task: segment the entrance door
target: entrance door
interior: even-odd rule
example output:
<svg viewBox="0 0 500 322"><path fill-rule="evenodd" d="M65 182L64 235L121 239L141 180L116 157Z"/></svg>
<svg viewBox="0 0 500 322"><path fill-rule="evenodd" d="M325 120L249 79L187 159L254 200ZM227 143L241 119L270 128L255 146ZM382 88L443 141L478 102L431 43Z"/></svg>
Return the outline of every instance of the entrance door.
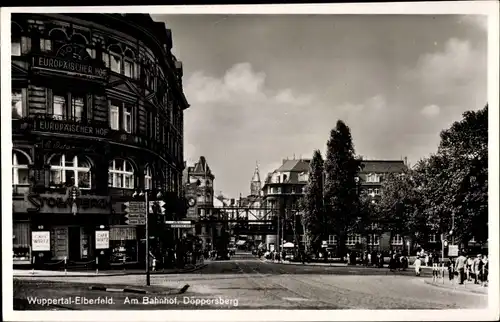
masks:
<svg viewBox="0 0 500 322"><path fill-rule="evenodd" d="M79 260L81 259L80 252L80 227L69 227L68 230L68 251L69 255L68 256L70 260Z"/></svg>

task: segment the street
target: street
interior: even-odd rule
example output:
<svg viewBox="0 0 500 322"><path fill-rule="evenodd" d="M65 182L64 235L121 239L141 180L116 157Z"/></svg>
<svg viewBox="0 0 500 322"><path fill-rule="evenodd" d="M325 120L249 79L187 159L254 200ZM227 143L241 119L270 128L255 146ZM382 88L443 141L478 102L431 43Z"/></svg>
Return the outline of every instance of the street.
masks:
<svg viewBox="0 0 500 322"><path fill-rule="evenodd" d="M249 254L241 253L226 261L209 261L207 267L195 272L182 274L160 274L151 276L151 286L148 290L149 294L140 294L89 290L89 286L102 284L114 288L128 286L145 289L145 277L141 275L115 276L104 276L16 277L14 283L14 296L16 309L107 309L111 310L132 309L320 309L432 309L483 308L487 307L487 295L470 293L465 291L445 289L426 284L423 279L429 279L430 271L420 277L413 276L412 271L402 272L390 272L388 268L342 267L289 265L265 262ZM55 298L73 298L77 296L87 299L87 304L75 303L57 303L51 305L29 304L28 300ZM89 303L88 299L108 298L108 303ZM189 287L185 293L179 295L179 290L188 283Z"/></svg>

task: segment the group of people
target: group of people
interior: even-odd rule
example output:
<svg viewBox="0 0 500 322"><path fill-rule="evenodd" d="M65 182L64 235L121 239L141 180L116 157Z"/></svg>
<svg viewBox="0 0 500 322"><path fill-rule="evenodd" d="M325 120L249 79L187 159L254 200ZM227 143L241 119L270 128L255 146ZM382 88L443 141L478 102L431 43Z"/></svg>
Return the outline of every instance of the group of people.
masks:
<svg viewBox="0 0 500 322"><path fill-rule="evenodd" d="M488 280L488 259L486 255L479 254L476 256L466 256L462 253L454 260L450 260L447 265L449 276L450 281L454 280L455 276L458 276L458 280L459 284L464 284L465 280L472 282L473 278L475 284L486 285Z"/></svg>

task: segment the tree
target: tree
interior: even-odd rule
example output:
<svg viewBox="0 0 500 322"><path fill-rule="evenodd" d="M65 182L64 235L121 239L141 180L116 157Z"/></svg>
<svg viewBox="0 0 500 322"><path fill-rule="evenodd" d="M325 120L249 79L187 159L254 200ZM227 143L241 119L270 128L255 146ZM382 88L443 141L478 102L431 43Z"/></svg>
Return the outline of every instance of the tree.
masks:
<svg viewBox="0 0 500 322"><path fill-rule="evenodd" d="M325 163L325 173L324 196L326 214L325 236L332 232L338 236L338 242L337 255L341 257L345 254L345 243L347 235L352 229L352 225L356 220L356 211L358 195L358 188L356 180L360 167L361 163L359 159L355 157L355 152L350 130L343 121L339 120L334 128L331 132L329 141L327 143L327 151Z"/></svg>
<svg viewBox="0 0 500 322"><path fill-rule="evenodd" d="M488 108L488 104L482 110L465 112L461 121L456 122L448 129L441 132L441 142L438 149L438 157L442 159L445 166L443 178L439 183L445 186L438 197L445 202L448 218L450 214L454 214L454 234L457 240L466 243L473 237L479 242L487 242L488 231Z"/></svg>
<svg viewBox="0 0 500 322"><path fill-rule="evenodd" d="M311 161L308 181L302 203L303 209L302 223L304 228L304 233L307 237L306 252L318 251L321 243L322 238L325 238L324 233L325 220L323 202L323 185L324 163L320 150L315 150Z"/></svg>
<svg viewBox="0 0 500 322"><path fill-rule="evenodd" d="M423 236L428 236L425 216L422 210L422 203L420 190L421 186L419 183L419 173L410 169L405 169L403 173L397 174L391 173L383 183L382 188L383 192L379 204L379 208L384 228L392 233L397 233L404 239L407 235L414 240L418 239L420 234L424 232Z"/></svg>

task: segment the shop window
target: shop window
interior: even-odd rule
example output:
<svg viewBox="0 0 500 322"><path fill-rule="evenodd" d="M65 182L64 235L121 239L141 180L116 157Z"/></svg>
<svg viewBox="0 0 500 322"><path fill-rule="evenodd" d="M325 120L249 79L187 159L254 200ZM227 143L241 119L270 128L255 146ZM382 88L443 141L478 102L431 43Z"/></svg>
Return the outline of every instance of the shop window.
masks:
<svg viewBox="0 0 500 322"><path fill-rule="evenodd" d="M23 112L24 108L23 109L24 103L24 95L23 90L16 89L12 89L12 119L18 119L22 118L24 114Z"/></svg>
<svg viewBox="0 0 500 322"><path fill-rule="evenodd" d="M329 245L333 245L337 244L337 236L335 235L329 235L328 238L328 243Z"/></svg>
<svg viewBox="0 0 500 322"><path fill-rule="evenodd" d="M122 159L113 159L109 164L109 171L108 184L110 187L126 189L134 189L134 170L130 162L126 160Z"/></svg>
<svg viewBox="0 0 500 322"><path fill-rule="evenodd" d="M67 154L56 154L51 157L49 161L50 167L50 187L71 186L76 186L83 190L91 188L91 162L87 157Z"/></svg>
<svg viewBox="0 0 500 322"><path fill-rule="evenodd" d="M29 172L28 168L30 163L30 157L25 153L20 151L14 150L12 153L12 185L29 185Z"/></svg>
<svg viewBox="0 0 500 322"><path fill-rule="evenodd" d="M17 263L30 263L31 258L30 245L31 244L30 239L30 222L19 222L17 223L13 223L13 260Z"/></svg>
<svg viewBox="0 0 500 322"><path fill-rule="evenodd" d="M355 235L351 235L347 236L346 243L346 245L353 246L361 243L361 236L358 234L353 234Z"/></svg>
<svg viewBox="0 0 500 322"><path fill-rule="evenodd" d="M115 105L110 105L109 110L109 120L110 128L114 130L119 130L119 107Z"/></svg>
<svg viewBox="0 0 500 322"><path fill-rule="evenodd" d="M52 50L52 40L48 39L41 38L40 41L40 50L43 52L51 52Z"/></svg>
<svg viewBox="0 0 500 322"><path fill-rule="evenodd" d="M133 262L137 261L138 251L138 244L135 227L110 227L110 236L111 262L116 263L129 262Z"/></svg>
<svg viewBox="0 0 500 322"><path fill-rule="evenodd" d="M402 236L401 236L398 234L394 235L393 236L391 242L392 245L403 245L403 240Z"/></svg>
<svg viewBox="0 0 500 322"><path fill-rule="evenodd" d="M145 175L144 182L144 186L146 190L151 189L152 189L153 185L152 171L150 166L147 166L145 169Z"/></svg>

